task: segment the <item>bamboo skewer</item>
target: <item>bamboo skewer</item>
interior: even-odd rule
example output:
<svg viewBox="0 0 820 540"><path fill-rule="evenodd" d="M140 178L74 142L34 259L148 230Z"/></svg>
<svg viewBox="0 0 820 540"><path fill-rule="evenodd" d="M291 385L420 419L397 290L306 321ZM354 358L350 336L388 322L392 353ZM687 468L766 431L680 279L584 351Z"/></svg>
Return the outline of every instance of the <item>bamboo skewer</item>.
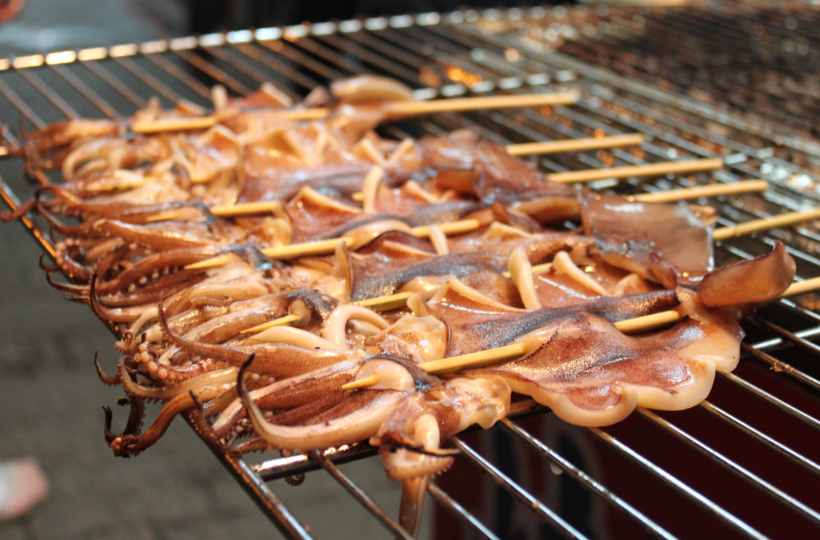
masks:
<svg viewBox="0 0 820 540"><path fill-rule="evenodd" d="M349 237L341 237L324 240L295 244L263 249L262 253L268 257L275 259L289 259L297 257L324 255L333 253L340 242L350 245L354 240ZM480 221L473 219L469 219L438 225L442 232L446 234L459 234L477 229L480 225ZM185 266L185 270L210 268L220 266L231 260L225 256L219 256ZM420 226L410 229L413 235L420 238L428 237L430 233L429 226Z"/></svg>
<svg viewBox="0 0 820 540"><path fill-rule="evenodd" d="M712 186L703 186L696 188L687 188L659 194L644 194L633 197L642 202L656 202L681 200L726 194L735 194L750 191L764 191L767 185L765 181L744 181L733 184L724 184ZM320 241L296 244L263 250L264 254L272 258L281 259L287 259L304 256L311 256L332 253L339 241L350 243L350 239L338 238ZM466 224L469 220L440 225L444 234L457 234L470 231L478 227L477 221L475 227ZM187 266L186 269L199 269L216 267L226 263L231 259L225 256L220 256ZM429 236L429 229L425 226L413 228L413 234L420 237ZM712 162L709 166L720 164L719 160L701 160L697 162L673 162L669 165L699 164L704 161ZM714 234L727 234L721 229L717 229ZM580 173L589 172L598 172L598 169L589 171L575 171ZM774 227L785 225L779 221ZM665 164L654 164L646 167L652 167ZM793 223L799 222L800 218L790 218L798 220ZM803 214L810 215L815 215L810 212ZM628 176L635 176L634 171ZM716 236L717 240L724 239ZM810 217L804 219L814 219Z"/></svg>
<svg viewBox="0 0 820 540"><path fill-rule="evenodd" d="M407 301L413 293L409 292L402 292L390 295L353 302L356 305L369 308L375 311L386 311L401 308L405 306ZM274 326L281 326L292 322L291 316L286 316L274 320L240 332L242 334L255 333L260 332ZM548 271L552 266L552 262L533 266L532 265L531 270L534 275ZM502 275L507 278L511 278L510 272L506 271Z"/></svg>
<svg viewBox="0 0 820 540"><path fill-rule="evenodd" d="M563 92L559 93L529 94L442 99L423 101L410 101L385 104L383 110L389 115L417 115L447 112L460 112L478 110L523 107L536 107L558 105L571 105L577 101L577 94L572 92ZM208 115L210 116L166 119L133 124L131 130L139 134L149 134L176 131L208 129L226 118L221 115ZM323 119L329 115L330 110L325 108L311 108L299 110L283 110L277 112L282 119L298 121Z"/></svg>
<svg viewBox="0 0 820 540"><path fill-rule="evenodd" d="M751 180L749 181L741 181L731 184L720 184L680 189L659 193L648 193L636 195L631 198L637 201L658 203L735 194L766 191L768 184L765 180ZM281 205L278 201L261 201L259 202L240 203L229 205L219 205L209 208L212 214L219 217L238 217L271 213ZM173 210L148 217L147 222L156 222L177 219L181 214L181 210ZM566 142L584 141L586 140L595 141L606 138L581 139ZM541 153L536 147L534 150L520 153ZM526 145L510 145L507 150L518 147ZM537 145L551 143L531 143Z"/></svg>
<svg viewBox="0 0 820 540"><path fill-rule="evenodd" d="M724 240L735 237L780 227L786 227L817 219L820 219L820 209L815 209L810 211L786 213L768 218L755 220L739 224L733 227L726 227L715 230L713 234L714 240Z"/></svg>
<svg viewBox="0 0 820 540"><path fill-rule="evenodd" d="M488 350L417 364L425 372L435 375L470 369L485 367L524 356L530 353L528 345L523 342ZM683 316L677 311L671 310L613 323L615 327L623 333L636 333L651 330L679 321ZM778 299L806 293L820 288L820 277L792 284ZM338 390L348 390L372 386L380 381L380 377L377 373L370 376L340 386Z"/></svg>
<svg viewBox="0 0 820 540"><path fill-rule="evenodd" d="M723 167L723 161L715 159L700 159L702 160L676 161L600 169L588 169L559 173L547 173L547 180L558 183L586 183L599 180L610 179L623 179L633 177L640 177L661 176L667 174L674 174L713 171ZM654 200L652 193L635 196L637 200L642 200L637 197L644 197L643 202L660 202L664 199ZM710 195L710 190L704 189L705 194L700 196L712 196L722 194L717 187L708 186L716 192ZM737 187L738 191L727 190L726 194L745 192L745 188ZM519 145L510 145L505 148L511 154L510 149L516 152ZM353 195L354 200L362 198L361 194L357 193ZM674 195L669 195L668 201L677 200ZM760 191L759 187L748 191ZM549 144L547 143L531 143L535 144ZM736 184L725 184L731 186Z"/></svg>
<svg viewBox="0 0 820 540"><path fill-rule="evenodd" d="M538 154L542 155L555 153L613 148L628 146L636 146L644 143L644 136L640 134L627 134L623 135L585 138L514 144L505 147L508 153L514 156L531 155Z"/></svg>
<svg viewBox="0 0 820 540"><path fill-rule="evenodd" d="M653 195L659 198L671 193L674 197L668 197L664 202L732 193L733 194L744 192L743 187L748 188L754 191L762 191L768 184L764 181L748 181L718 186L705 186L694 188L687 188L664 193L643 195ZM412 293L397 293L387 296L363 300L353 303L378 311L384 311L399 308L404 306ZM783 214L777 222L771 220L758 220L758 222L769 224L768 228L782 226L786 223L793 224L799 215L801 220L811 219L818 210L810 212ZM289 324L281 321L285 318L280 318L244 331L241 333L255 333L280 324ZM733 228L726 228L715 230L714 239L719 240L735 236L737 236L734 231L743 225ZM543 273L552 267L552 263L546 263L531 267L533 274ZM510 272L503 272L504 277L510 278ZM648 197L639 196L634 197L645 201ZM754 231L761 230L759 225L755 225ZM722 191L716 188L727 188Z"/></svg>
<svg viewBox="0 0 820 540"><path fill-rule="evenodd" d="M240 203L229 205L218 205L210 207L209 210L214 216L223 217L237 217L248 216L272 213L281 206L278 201L261 201L259 202ZM146 221L151 223L156 222L173 220L179 218L182 214L180 208L149 216Z"/></svg>
<svg viewBox="0 0 820 540"><path fill-rule="evenodd" d="M241 203L230 205L221 205L213 206L209 209L213 215L221 217L234 217L248 215L264 214L271 213L282 205L277 201L262 201L258 202Z"/></svg>
<svg viewBox="0 0 820 540"><path fill-rule="evenodd" d="M791 285L778 299L780 299L812 292L820 288L820 277L807 279L801 282L797 282Z"/></svg>
<svg viewBox="0 0 820 540"><path fill-rule="evenodd" d="M720 240L782 226L790 225L814 219L820 219L820 209L812 211L790 213L764 220L758 220L737 226L718 229L714 232L714 240ZM355 302L355 304L370 308L376 311L383 311L399 308L404 306L412 293L397 293L392 295ZM820 278L814 278L803 282L793 284L780 298L812 291L820 287ZM631 321L623 321L621 330L625 332L636 331L647 328L650 323L649 319L638 318ZM271 327L290 323L284 321L287 317L283 317L244 331L241 333L255 333ZM532 266L532 272L536 274L546 271L553 265L550 263ZM655 326L666 324L678 319L665 320L660 318L651 319ZM510 278L509 272L504 272L503 276ZM665 317L674 317L670 311Z"/></svg>
<svg viewBox="0 0 820 540"><path fill-rule="evenodd" d="M640 202L661 203L695 199L702 197L712 197L726 195L765 191L768 187L767 181L763 180L749 180L728 184L719 184L702 186L691 188L685 188L658 193L646 193L633 196L633 199Z"/></svg>
<svg viewBox="0 0 820 540"><path fill-rule="evenodd" d="M638 177L659 176L672 173L673 174L711 171L723 168L723 161L716 159L701 159L687 161L667 162L600 169L594 169L556 173L551 173L547 175L548 180L560 183L583 183L612 178L621 179L632 177Z"/></svg>
<svg viewBox="0 0 820 540"><path fill-rule="evenodd" d="M820 218L820 209L808 212L798 212L785 214L765 220L758 220L733 227L728 227L716 230L714 234L714 240L721 240L773 228L789 225ZM809 280L810 285L803 285L807 282L792 285L783 296L798 294L802 291L807 292L820 286L820 278ZM544 272L552 265L546 264L532 267L533 273ZM368 307L375 310L379 310L378 298L370 299L371 303ZM396 300L391 298L391 306L395 305ZM505 273L505 277L509 277L509 273ZM392 306L384 309L394 309Z"/></svg>

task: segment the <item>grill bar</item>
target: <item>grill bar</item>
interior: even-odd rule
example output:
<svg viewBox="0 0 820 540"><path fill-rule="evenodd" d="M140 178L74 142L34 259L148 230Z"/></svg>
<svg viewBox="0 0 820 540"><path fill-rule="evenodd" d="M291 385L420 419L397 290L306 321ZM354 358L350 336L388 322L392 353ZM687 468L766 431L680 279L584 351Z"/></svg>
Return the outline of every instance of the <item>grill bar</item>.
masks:
<svg viewBox="0 0 820 540"><path fill-rule="evenodd" d="M81 94L86 100L94 104L97 109L108 117L112 119L120 117L113 107L109 104L98 94L72 72L61 65L54 65L49 67Z"/></svg>
<svg viewBox="0 0 820 540"><path fill-rule="evenodd" d="M457 502L444 491L439 488L434 482L430 481L427 488L428 492L438 504L445 508L449 513L453 515L472 530L475 534L488 540L501 540L494 534L486 527L474 516L468 512Z"/></svg>
<svg viewBox="0 0 820 540"><path fill-rule="evenodd" d="M387 512L382 509L357 485L346 475L331 461L326 458L321 452L315 451L310 452L311 459L315 460L381 523L390 531L398 537L407 540L413 540L413 537L392 518Z"/></svg>
<svg viewBox="0 0 820 540"><path fill-rule="evenodd" d="M587 538L558 515L502 472L485 458L456 437L450 439L455 447L462 451L464 456L476 467L484 473L488 474L494 482L508 492L517 500L528 507L536 514L555 528L559 534L567 538L580 539Z"/></svg>
<svg viewBox="0 0 820 540"><path fill-rule="evenodd" d="M616 495L570 462L551 448L505 418L501 423L507 431L522 439L545 459L549 460L589 491L603 499L628 517L633 519L645 530L658 538L673 539L677 538L657 524L631 505Z"/></svg>
<svg viewBox="0 0 820 540"><path fill-rule="evenodd" d="M599 428L588 428L589 432L624 456L632 461L664 483L683 495L739 533L746 537L761 540L767 539L767 537L732 514L675 477L611 435Z"/></svg>
<svg viewBox="0 0 820 540"><path fill-rule="evenodd" d="M793 191L788 175L810 175L815 172L813 147L791 138L781 139L738 119L650 87L610 75L560 55L548 57L517 48L518 61L506 59L511 46L503 37L489 36L465 24L439 24L440 16L418 16L416 25L381 18L364 22L370 30L321 32L317 28L263 29L235 41L228 33L200 48L190 48L194 38L104 50L103 54L64 64L6 70L20 80L7 78L0 60L0 97L38 128L46 123L19 95L33 88L64 118L93 106L111 118L130 114L129 106L146 104L145 90L132 88L114 72L119 70L174 104L188 97L205 106L211 101L208 85L218 81L236 94L246 94L269 77L281 82L281 89L295 98L335 77L377 71L409 82L427 96L542 91L550 81L571 82L583 92L577 106L457 115L444 114L417 120L414 129L437 134L457 128L470 128L499 143L638 132L651 136L640 148L552 156L538 161L546 170L559 171L701 157L727 156L728 168L713 175L714 182L730 182L762 175L775 185L763 198L742 197L718 200L723 223L729 224L801 208L807 199L818 202L818 194ZM323 467L340 473L335 464L374 455L373 448L359 446L319 457L328 467L304 456L271 460L253 467L238 459L247 470L237 476L245 485L257 482L266 489L249 490L262 508L273 496L262 482ZM820 261L807 253L820 237L812 228L798 227L720 246L719 255L728 259L751 258L770 248L773 238L783 239L798 258L799 273L810 277L820 271ZM761 539L764 535L605 432L591 428L596 437L744 536ZM754 349L769 351L792 342L813 353L817 346L808 340L820 336L820 316L789 300L780 304L800 316L812 318L815 327L793 331L771 328L779 337L756 343ZM572 479L657 536L674 537L649 516L643 515L580 469L573 469ZM816 462L708 403L702 408L801 466L817 473ZM437 504L481 536L493 538L493 532L437 485L427 487ZM537 499L467 446L464 456L520 501L530 504ZM818 429L819 420L735 375L727 375L725 379L763 399L766 403ZM705 176L694 176L623 182L618 189L626 192L655 191L700 183ZM336 479L389 530L394 530L382 517L388 517L348 476ZM789 375L816 391L817 380L770 355L746 349L757 361L783 368ZM534 512L566 536L577 533L556 512L539 502ZM519 444L547 450L571 467L565 458L510 422L508 429ZM79 94L65 101L45 80L51 70ZM288 512L272 519L291 524L282 530L290 537L305 538L308 534ZM801 165L765 152L781 143L793 149ZM418 136L403 127L386 128L391 134ZM726 127L726 133L716 134L707 128L716 121ZM777 174L762 174L761 164L770 165ZM463 20L470 12L451 14L450 20ZM125 103L106 97L111 88ZM352 28L352 22L341 22L335 28ZM704 453L716 452L698 440ZM36 225L30 221L25 226L36 232ZM5 198L8 187L0 183ZM40 244L49 245L42 234ZM0 121L9 121L0 111ZM289 41L278 39L284 33Z"/></svg>
<svg viewBox="0 0 820 540"><path fill-rule="evenodd" d="M0 80L0 94L2 94L4 98L12 104L15 109L38 128L41 128L45 126L45 122L20 98L18 94L11 89L6 83Z"/></svg>
<svg viewBox="0 0 820 540"><path fill-rule="evenodd" d="M808 425L816 430L820 430L820 421L797 408L785 402L743 379L731 373L718 373L721 377L731 382L772 405L778 409Z"/></svg>
<svg viewBox="0 0 820 540"><path fill-rule="evenodd" d="M140 66L130 58L114 58L115 62L145 84L152 90L173 103L180 103L181 97L167 86L161 82L149 72Z"/></svg>
<svg viewBox="0 0 820 540"><path fill-rule="evenodd" d="M16 69L16 72L47 99L52 104L60 110L67 118L74 119L79 118L80 114L70 105L55 91L38 76L33 72L27 69Z"/></svg>
<svg viewBox="0 0 820 540"><path fill-rule="evenodd" d="M810 460L788 447L768 436L720 408L707 401L704 401L699 405L725 422L731 425L741 431L745 434L757 440L816 475L820 475L820 465Z"/></svg>
<svg viewBox="0 0 820 540"><path fill-rule="evenodd" d="M687 444L711 460L719 464L741 478L747 481L755 487L764 491L770 496L814 523L820 525L820 513L800 502L740 465L706 445L697 439L651 411L640 407L636 410L640 415Z"/></svg>
<svg viewBox="0 0 820 540"><path fill-rule="evenodd" d="M145 107L147 102L124 84L123 81L118 78L102 65L94 62L81 62L80 65L87 69L97 77L106 83L120 95L125 98L133 105L139 108ZM115 113L118 117L120 113Z"/></svg>
<svg viewBox="0 0 820 540"><path fill-rule="evenodd" d="M816 390L820 390L820 381L764 352L759 351L755 348L745 343L741 345L742 350L750 354L756 359L770 366L774 370L779 372L781 371L786 373L791 377ZM796 343L810 343L792 334L791 337L786 336Z"/></svg>

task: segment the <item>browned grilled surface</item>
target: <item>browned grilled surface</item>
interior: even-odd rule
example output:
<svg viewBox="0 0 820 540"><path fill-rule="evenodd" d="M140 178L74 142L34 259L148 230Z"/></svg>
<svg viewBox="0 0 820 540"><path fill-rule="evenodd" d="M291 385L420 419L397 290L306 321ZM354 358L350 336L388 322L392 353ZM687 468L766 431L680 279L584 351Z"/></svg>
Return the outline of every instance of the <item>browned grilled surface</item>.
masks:
<svg viewBox="0 0 820 540"><path fill-rule="evenodd" d="M719 113L685 97L598 70L595 66L525 47L508 33L489 35L483 31L505 20L520 21L543 14L539 11L434 14L232 33L0 61L0 122L13 126L3 146L13 151L19 141L18 120L30 127L73 117L125 117L156 94L166 107L183 98L207 106L210 85L221 83L233 94L244 94L270 79L296 97L339 77L371 72L393 76L429 97L579 88L582 98L577 106L433 116L383 127L384 133L398 137L470 128L499 143L643 132L649 141L638 148L551 156L538 161L544 170L557 171L720 156L728 165L718 173L625 182L613 188L622 193L657 191L682 186L763 177L774 184L768 193L711 201L721 210L721 226L817 205L817 157L813 145L782 126L758 128L745 118ZM720 378L708 403L684 413L640 413L615 427L591 430L566 425L545 412L485 432L466 434L454 443L464 452L454 468L429 490L435 503L433 523L439 537L581 537L596 538L753 537L803 538L820 530L817 500L820 415L817 347L811 340L820 335L820 316L815 312L814 295L768 307L745 325L749 333L746 360L735 374ZM355 448L329 453L326 457L277 459L270 454L248 461L217 455L287 536L309 537L307 525L323 519L304 504L288 508L276 494L289 496L277 478L323 467L330 475L309 474L308 482L338 483L384 528L385 538L401 533L387 517L396 511L380 497L372 497L335 463L372 456L372 450ZM721 264L762 254L778 239L786 243L797 262L799 278L820 276L816 224L724 242L716 252ZM19 159L0 159L0 174L22 197L31 192L21 179ZM343 531L348 538L361 535L354 529Z"/></svg>

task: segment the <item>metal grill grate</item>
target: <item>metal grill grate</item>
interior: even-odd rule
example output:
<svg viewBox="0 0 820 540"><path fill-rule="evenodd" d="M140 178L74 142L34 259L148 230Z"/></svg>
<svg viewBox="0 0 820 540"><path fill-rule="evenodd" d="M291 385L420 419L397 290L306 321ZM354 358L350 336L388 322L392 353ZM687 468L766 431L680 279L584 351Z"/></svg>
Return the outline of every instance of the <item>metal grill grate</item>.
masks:
<svg viewBox="0 0 820 540"><path fill-rule="evenodd" d="M769 192L710 201L720 209L722 226L819 204L813 188L820 156L807 141L757 130L741 118L704 109L701 104L558 55L541 54L519 46L509 36L491 35L480 28L498 20L501 13L465 11L448 15L428 14L237 32L0 60L0 123L15 126L21 120L37 127L67 118L127 116L156 94L165 107L184 99L207 107L210 85L222 83L230 93L245 94L269 79L296 97L339 77L372 72L393 76L417 89L418 97L549 91L562 87L578 88L583 96L577 106L461 114L442 114L383 127L387 135L403 136L470 128L499 144L641 131L648 141L639 148L552 156L538 160L544 171L561 171L703 157L722 157L728 166L709 177L703 174L661 178L652 181L598 182L597 187L628 193L760 177L773 183ZM605 429L584 429L566 425L541 409L525 407L489 432L470 432L452 442L464 453L453 469L428 488L435 505L435 528L442 537L576 537L580 538L661 537L797 537L820 529L816 497L820 470L817 446L820 412L818 369L820 324L813 295L768 306L746 323L745 360L735 373L719 377L709 400L692 411L659 414L643 409L621 424ZM408 537L384 509L339 468L343 463L375 455L366 444L350 448L254 463L211 449L285 535L310 539L310 533L267 485L278 478L322 468L394 536ZM799 279L820 276L820 231L810 225L723 242L716 251L720 265L768 252L776 239L783 241L797 262ZM0 160L0 172L23 192L19 159ZM11 129L2 131L0 155L13 154L18 140ZM0 191L10 207L19 204L9 185L0 180ZM30 220L24 223L50 253L49 241ZM505 16L512 21L543 12L513 10Z"/></svg>
<svg viewBox="0 0 820 540"><path fill-rule="evenodd" d="M502 29L516 33L535 47L554 49L588 62L606 67L627 76L654 84L671 91L687 95L706 103L728 107L753 122L761 124L776 122L790 126L790 130L812 138L817 137L819 67L818 50L814 45L820 10L809 2L779 4L731 1L688 3L675 6L611 6L603 5L574 9L540 10L522 17L498 19L489 23L497 30Z"/></svg>

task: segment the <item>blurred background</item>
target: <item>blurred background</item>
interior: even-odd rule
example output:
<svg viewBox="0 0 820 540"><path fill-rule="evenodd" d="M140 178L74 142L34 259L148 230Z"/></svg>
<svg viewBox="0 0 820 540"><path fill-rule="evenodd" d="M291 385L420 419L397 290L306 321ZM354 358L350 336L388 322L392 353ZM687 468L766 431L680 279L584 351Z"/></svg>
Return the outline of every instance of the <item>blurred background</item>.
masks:
<svg viewBox="0 0 820 540"><path fill-rule="evenodd" d="M341 19L433 11L443 12L452 11L465 3L457 0L349 0L301 2L284 2L256 0L29 0L16 18L0 26L0 56L60 49L92 46L191 34L201 34L224 30L298 24L302 22L320 22ZM474 7L495 7L542 4L546 2L514 2L507 0L480 0L469 4ZM10 12L13 5L19 8L20 0L7 0Z"/></svg>

